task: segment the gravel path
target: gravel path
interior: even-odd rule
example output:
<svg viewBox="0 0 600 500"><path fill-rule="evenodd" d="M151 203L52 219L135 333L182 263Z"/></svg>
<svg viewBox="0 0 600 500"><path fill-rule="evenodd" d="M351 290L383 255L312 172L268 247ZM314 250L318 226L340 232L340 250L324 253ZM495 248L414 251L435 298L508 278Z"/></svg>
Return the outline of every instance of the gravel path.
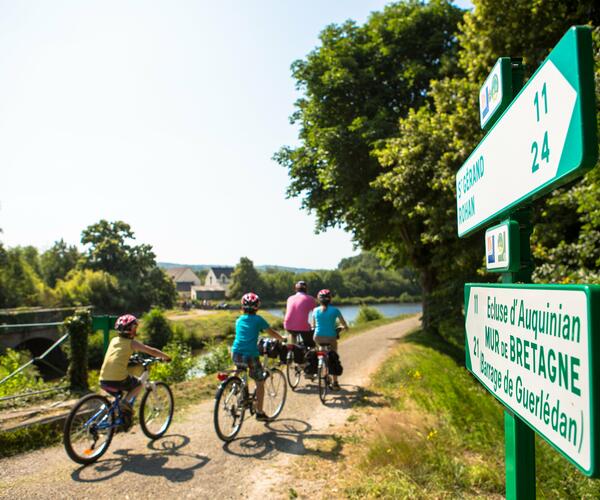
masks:
<svg viewBox="0 0 600 500"><path fill-rule="evenodd" d="M184 415L173 423L166 437L150 443L137 426L128 434L116 434L108 452L96 463L87 467L80 467L69 460L60 445L6 459L0 460L0 498L106 498L110 497L139 498L272 498L269 488L285 476L281 473L292 464L295 457L312 453L309 441L329 439L336 427L347 419L362 386L366 385L370 375L384 359L395 341L419 325L418 317L411 317L349 338L340 345L340 355L345 374L339 379L343 389L325 407L320 403L315 386L301 382L298 393L288 390L288 401L278 421L263 425L248 417L236 440L225 446L215 435L212 422L212 400L187 409Z"/></svg>

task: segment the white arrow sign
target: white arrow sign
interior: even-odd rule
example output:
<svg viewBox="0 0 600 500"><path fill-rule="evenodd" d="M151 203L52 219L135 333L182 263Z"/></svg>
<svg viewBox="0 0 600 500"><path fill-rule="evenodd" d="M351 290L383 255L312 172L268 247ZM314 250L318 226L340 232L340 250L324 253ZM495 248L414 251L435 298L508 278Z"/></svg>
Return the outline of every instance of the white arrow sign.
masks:
<svg viewBox="0 0 600 500"><path fill-rule="evenodd" d="M456 179L458 220L458 234L462 235L505 209L508 204L514 203L534 192L555 178L573 113L577 93L552 62L548 60L514 102L487 136L474 151L458 173Z"/></svg>

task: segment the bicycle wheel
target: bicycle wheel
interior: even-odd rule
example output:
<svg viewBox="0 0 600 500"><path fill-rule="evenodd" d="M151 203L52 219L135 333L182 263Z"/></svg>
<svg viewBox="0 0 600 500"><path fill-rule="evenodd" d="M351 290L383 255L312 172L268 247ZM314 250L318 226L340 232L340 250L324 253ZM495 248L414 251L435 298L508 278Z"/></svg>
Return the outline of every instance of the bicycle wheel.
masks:
<svg viewBox="0 0 600 500"><path fill-rule="evenodd" d="M265 380L264 385L265 389L264 393L263 410L269 419L275 419L282 411L286 400L287 392L287 388L285 376L283 374L279 369L271 369L269 372L269 377Z"/></svg>
<svg viewBox="0 0 600 500"><path fill-rule="evenodd" d="M216 394L214 408L214 413L213 417L215 430L218 437L225 442L231 441L237 435L241 428L243 422L245 409L244 405L245 401L242 380L238 377L233 376L224 381L218 389Z"/></svg>
<svg viewBox="0 0 600 500"><path fill-rule="evenodd" d="M114 414L107 398L97 394L91 394L79 399L66 419L63 431L63 443L67 454L73 461L84 465L92 463L99 459L107 450L111 442L115 428L114 423Z"/></svg>
<svg viewBox="0 0 600 500"><path fill-rule="evenodd" d="M286 370L287 380L291 389L294 390L296 389L301 379L302 371L303 369L301 365L297 364L294 360L294 356L291 351L288 355Z"/></svg>
<svg viewBox="0 0 600 500"><path fill-rule="evenodd" d="M174 410L174 398L170 388L165 382L155 382L154 387L145 391L141 400L139 414L141 429L146 436L151 439L156 439L164 435L171 423Z"/></svg>
<svg viewBox="0 0 600 500"><path fill-rule="evenodd" d="M325 404L326 400L327 393L329 388L329 376L327 363L324 359L319 362L318 373L318 382L319 396L322 403Z"/></svg>

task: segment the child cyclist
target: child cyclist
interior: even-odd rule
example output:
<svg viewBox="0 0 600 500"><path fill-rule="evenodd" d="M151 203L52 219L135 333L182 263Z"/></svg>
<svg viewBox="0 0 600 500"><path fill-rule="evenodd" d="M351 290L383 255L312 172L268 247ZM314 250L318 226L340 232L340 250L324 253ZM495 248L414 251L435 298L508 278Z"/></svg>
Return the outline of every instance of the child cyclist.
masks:
<svg viewBox="0 0 600 500"><path fill-rule="evenodd" d="M349 328L339 309L330 305L332 295L329 289L323 289L318 292L317 299L320 304L313 310L312 325L314 329L314 340L318 346L329 344L332 350L337 352L337 342L336 321L338 318L344 329ZM337 376L333 374L332 390L341 390L338 381Z"/></svg>
<svg viewBox="0 0 600 500"><path fill-rule="evenodd" d="M264 421L269 420L263 411L264 389L264 382L266 374L260 362L257 344L260 331L265 331L272 337L282 341L283 337L269 326L266 320L260 315L256 314L260 306L260 297L256 294L251 292L246 294L241 298L242 314L237 320L235 339L232 348L232 361L239 368L248 368L250 377L254 379L256 384L256 419Z"/></svg>
<svg viewBox="0 0 600 500"><path fill-rule="evenodd" d="M138 326L138 321L136 317L130 314L126 314L119 317L115 324L115 328L120 334L112 339L106 352L99 376L101 388L113 390L115 389L127 392L121 403L121 409L124 415L125 422L131 423L133 414L132 401L139 393L142 387L138 378L129 374L127 368L130 356L134 352L141 352L168 361L172 360L169 356L161 351L135 340Z"/></svg>

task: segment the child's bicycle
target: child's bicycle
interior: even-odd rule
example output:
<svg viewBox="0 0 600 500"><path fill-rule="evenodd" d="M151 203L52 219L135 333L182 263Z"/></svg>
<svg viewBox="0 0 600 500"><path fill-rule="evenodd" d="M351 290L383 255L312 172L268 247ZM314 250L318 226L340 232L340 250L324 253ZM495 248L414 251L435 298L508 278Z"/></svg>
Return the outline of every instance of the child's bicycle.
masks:
<svg viewBox="0 0 600 500"><path fill-rule="evenodd" d="M120 405L123 397L123 391L103 385L103 389L114 398L111 403L108 398L99 394L89 394L80 399L75 405L66 419L63 432L63 443L68 456L77 463L86 465L95 462L107 451L115 431L128 430L131 425L130 421L125 417ZM130 358L130 367L133 363L143 370L139 379L145 388L140 404L139 415L141 429L148 438L156 439L165 434L172 420L174 409L174 399L170 387L164 382L154 382L149 380L149 367L160 360L156 358L143 358L137 354Z"/></svg>
<svg viewBox="0 0 600 500"><path fill-rule="evenodd" d="M248 367L239 367L234 370L219 372L216 377L221 382L216 392L213 417L216 434L223 441L228 442L234 439L241 429L247 409L251 415L255 414L256 389L250 393L248 385ZM279 369L268 364L268 358L265 354L263 365L268 375L264 382L264 393L263 410L269 420L275 419L282 412L286 399L287 393L286 378Z"/></svg>

